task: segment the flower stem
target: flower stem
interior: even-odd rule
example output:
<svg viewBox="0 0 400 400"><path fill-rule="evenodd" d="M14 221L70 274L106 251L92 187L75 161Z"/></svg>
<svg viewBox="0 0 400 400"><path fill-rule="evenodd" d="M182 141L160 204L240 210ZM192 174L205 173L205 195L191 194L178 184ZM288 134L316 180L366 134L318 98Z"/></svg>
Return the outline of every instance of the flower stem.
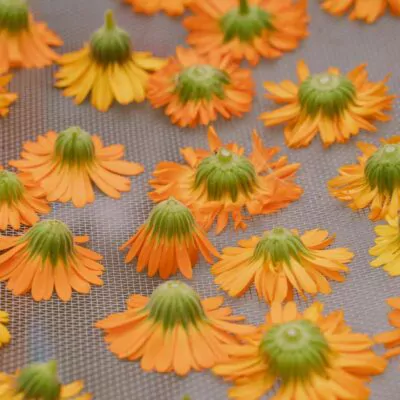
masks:
<svg viewBox="0 0 400 400"><path fill-rule="evenodd" d="M239 0L239 13L243 15L249 13L250 9L248 2L248 0Z"/></svg>
<svg viewBox="0 0 400 400"><path fill-rule="evenodd" d="M107 10L104 17L105 19L105 27L110 30L114 29L116 25L115 22L112 10Z"/></svg>

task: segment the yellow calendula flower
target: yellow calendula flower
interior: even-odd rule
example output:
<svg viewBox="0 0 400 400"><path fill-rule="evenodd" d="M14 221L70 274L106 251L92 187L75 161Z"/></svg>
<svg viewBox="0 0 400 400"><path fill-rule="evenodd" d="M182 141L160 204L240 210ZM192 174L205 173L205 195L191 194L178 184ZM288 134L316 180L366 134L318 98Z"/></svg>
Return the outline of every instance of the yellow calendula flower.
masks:
<svg viewBox="0 0 400 400"><path fill-rule="evenodd" d="M11 336L6 326L8 324L9 320L9 315L7 312L0 310L0 348L4 345L9 343L11 339ZM0 390L0 395L1 393L1 388Z"/></svg>
<svg viewBox="0 0 400 400"><path fill-rule="evenodd" d="M400 209L400 136L396 136L389 139L382 139L380 148L372 144L360 142L358 146L362 153L358 158L358 164L346 165L338 169L339 175L328 182L328 187L331 194L338 199L347 203L350 208L356 211L368 207L370 208L369 218L372 220L384 219L385 217L396 218Z"/></svg>
<svg viewBox="0 0 400 400"><path fill-rule="evenodd" d="M323 307L320 303L316 303L302 313L298 311L295 303L290 302L285 305L274 303L266 317L266 321L255 334L246 336L241 345L229 345L225 347L230 360L213 368L213 372L234 384L227 394L229 398L239 400L259 400L280 381L281 385L277 392L271 399L278 400L342 400L346 399L368 400L370 395L370 389L366 386L372 375L380 374L385 370L387 362L384 358L377 355L372 351L373 341L366 335L352 332L351 328L345 323L342 311L337 311L326 316L322 315Z"/></svg>
<svg viewBox="0 0 400 400"><path fill-rule="evenodd" d="M360 65L346 75L336 68L330 68L325 72L312 75L304 61L299 61L297 67L299 84L286 80L280 83L268 82L264 85L268 92L266 97L284 106L276 110L263 113L260 117L267 127L285 123L284 133L287 145L294 148L308 146L318 133L324 146L327 147L336 142L341 143L347 142L353 135L357 135L361 129L374 132L377 128L371 123L375 121L388 121L392 118L385 114L385 110L391 110L395 96L388 94L387 78L382 81L375 83L368 81L368 75L365 69L366 65Z"/></svg>
<svg viewBox="0 0 400 400"><path fill-rule="evenodd" d="M26 399L45 400L90 400L94 397L89 393L83 394L82 391L84 387L83 381L77 381L64 385L61 383L57 373L57 365L56 361L50 361L46 363L34 363L30 364L14 374L0 373L0 394L2 400L22 400Z"/></svg>
<svg viewBox="0 0 400 400"><path fill-rule="evenodd" d="M94 33L89 44L79 51L62 55L58 61L61 66L56 75L56 87L65 89L63 93L68 97L75 97L75 104L81 104L91 92L91 104L100 111L107 111L114 100L124 105L134 102L143 102L146 96L148 80L150 73L164 67L166 60L155 58L148 52L133 52L131 40L127 32L118 27L115 23L112 12L108 10L105 15L105 25Z"/></svg>
<svg viewBox="0 0 400 400"><path fill-rule="evenodd" d="M7 116L9 112L9 106L17 100L18 96L16 93L12 93L8 92L7 87L8 83L10 82L12 78L12 74L7 74L9 75L0 76L0 116L3 117Z"/></svg>

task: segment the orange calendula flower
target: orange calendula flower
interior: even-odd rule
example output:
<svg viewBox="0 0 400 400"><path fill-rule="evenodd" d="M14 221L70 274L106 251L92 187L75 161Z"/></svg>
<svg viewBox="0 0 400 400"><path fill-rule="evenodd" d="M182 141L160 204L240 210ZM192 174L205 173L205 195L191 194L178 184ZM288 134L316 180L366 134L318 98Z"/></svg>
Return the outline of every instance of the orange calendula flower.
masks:
<svg viewBox="0 0 400 400"><path fill-rule="evenodd" d="M44 199L45 195L44 191L34 182L30 174L24 173L16 174L10 171L5 170L0 165L0 230L5 230L11 227L16 230L20 229L21 225L33 226L39 219L38 213L43 214L47 214L51 209L48 204L48 202Z"/></svg>
<svg viewBox="0 0 400 400"><path fill-rule="evenodd" d="M39 135L36 142L25 142L24 150L21 154L22 160L14 160L9 163L23 172L31 174L34 180L39 183L44 190L49 201L71 202L77 207L82 207L89 203L94 202L95 198L92 181L104 194L118 200L123 192L129 192L131 185L129 177L143 173L143 166L136 163L120 160L124 155L124 145L118 145L104 146L101 139L97 136L92 136L78 127L71 127L58 134L51 131L44 135Z"/></svg>
<svg viewBox="0 0 400 400"><path fill-rule="evenodd" d="M158 287L149 298L144 296L134 295L127 302L128 310L120 313L114 314L101 321L97 322L96 327L103 329L106 333L105 341L109 344L109 349L121 359L140 360L142 369L146 371L173 372L182 376L187 374L193 369L199 371L213 367L216 363L228 360L225 350L225 345L239 343L234 335L244 335L252 333L255 329L253 326L238 324L244 317L231 315L232 311L229 307L221 308L223 297L215 297L201 300L195 291L183 282L175 281L168 281Z"/></svg>
<svg viewBox="0 0 400 400"><path fill-rule="evenodd" d="M40 68L51 65L53 61L57 60L58 56L51 48L51 46L60 46L64 43L56 34L49 29L45 23L39 22L35 22L33 18L30 14L26 0L0 0L0 74L6 72L12 67L27 68Z"/></svg>
<svg viewBox="0 0 400 400"><path fill-rule="evenodd" d="M148 97L154 108L166 106L165 114L170 117L172 122L183 127L189 126L193 127L198 124L207 125L217 119L217 114L221 114L224 118L229 119L232 115L240 117L251 109L251 105L254 94L254 83L252 79L250 70L241 69L236 62L232 62L230 56L223 57L217 53L201 56L194 50L177 47L176 57L172 58L164 68L152 75L149 82Z"/></svg>
<svg viewBox="0 0 400 400"><path fill-rule="evenodd" d="M384 345L387 351L384 356L387 358L389 358L400 355L400 297L387 299L387 303L394 309L389 314L389 321L391 325L395 328L394 330L377 335L374 339L377 342Z"/></svg>
<svg viewBox="0 0 400 400"><path fill-rule="evenodd" d="M295 175L301 164L288 164L286 155L275 161L271 160L279 151L278 147L270 148L264 147L257 133L253 131L253 151L248 158L243 155L245 149L234 143L224 145L219 138L215 130L210 126L208 133L208 138L210 150L187 148L180 150L188 165L183 165L172 162L160 162L154 172L154 179L149 182L154 189L149 195L153 201L160 202L172 196L190 208L200 225L208 230L217 218L216 230L218 234L226 227L230 214L235 222L235 228L246 229L242 211L245 206L250 215L269 214L287 206L301 196L302 190L294 181Z"/></svg>
<svg viewBox="0 0 400 400"><path fill-rule="evenodd" d="M133 52L131 40L128 33L118 27L115 23L112 12L108 10L105 15L105 25L94 33L91 38L90 43L85 45L82 50L62 55L58 61L61 66L60 70L56 73L56 87L65 89L63 94L68 97L74 97L75 104L81 104L91 92L91 104L100 111L108 111L114 99L119 103L125 105L135 102L144 102L147 89L149 74L165 65L166 60L155 58L149 52Z"/></svg>
<svg viewBox="0 0 400 400"><path fill-rule="evenodd" d="M371 0L367 1L363 0L323 0L321 6L325 10L329 13L336 16L341 16L354 7L349 17L352 20L362 20L368 23L373 23L384 14L387 8L389 8L393 15L400 16L400 0Z"/></svg>
<svg viewBox="0 0 400 400"><path fill-rule="evenodd" d="M160 11L164 11L166 13L171 16L175 16L183 14L185 9L192 0L124 0L125 3L131 4L134 11L140 13L144 13L150 15Z"/></svg>
<svg viewBox="0 0 400 400"><path fill-rule="evenodd" d="M28 365L21 370L13 374L0 373L0 390L1 398L5 400L20 400L24 399L53 400L90 400L93 398L91 394L81 394L84 387L83 381L76 381L66 385L61 383L57 373L57 361L50 361L46 363L33 363Z"/></svg>
<svg viewBox="0 0 400 400"><path fill-rule="evenodd" d="M187 42L198 50L200 54L208 54L213 51L217 51L223 54L231 54L235 60L247 59L251 65L255 65L259 62L260 57L273 58L281 57L284 52L291 51L298 47L300 41L308 36L307 29L309 18L307 14L307 0L205 0L191 2L189 6L195 14L186 18L183 23L189 31Z"/></svg>
<svg viewBox="0 0 400 400"><path fill-rule="evenodd" d="M9 343L11 339L11 336L6 326L8 324L9 320L9 315L7 312L0 310L0 348L4 345ZM1 393L1 383L0 385L0 395Z"/></svg>
<svg viewBox="0 0 400 400"><path fill-rule="evenodd" d="M281 386L273 398L275 400L325 399L336 400L352 399L369 400L370 390L366 385L370 380L370 376L380 374L385 370L387 361L372 351L373 341L366 335L352 332L351 328L345 323L342 311L337 311L326 316L322 315L323 307L320 303L316 303L302 313L298 311L295 303L290 302L285 305L274 303L266 317L266 323L254 335L244 338L244 344L225 346L230 360L213 368L213 372L234 383L234 387L229 390L228 395L230 399L247 400L258 400L271 390L277 382L281 382Z"/></svg>
<svg viewBox="0 0 400 400"><path fill-rule="evenodd" d="M294 289L303 297L305 293L313 295L319 293L328 294L332 292L328 280L333 280L341 282L345 280L341 272L347 272L348 268L345 264L350 262L355 255L345 248L325 249L333 242L334 238L329 236L327 231L317 229L305 232L301 237L296 231L283 228L275 228L271 231L265 232L262 238L254 236L250 239L238 241L241 247L229 247L224 249L220 261L213 266L211 271L216 276L215 283L232 296L237 297L245 293L254 282L259 297L269 303L293 300Z"/></svg>
<svg viewBox="0 0 400 400"><path fill-rule="evenodd" d="M379 148L374 145L361 142L357 144L362 153L358 160L358 164L346 165L338 169L339 175L328 182L328 187L332 195L338 199L347 203L350 208L356 211L368 207L371 209L369 216L370 220L378 220L387 217L392 219L396 218L400 209L400 136L396 136L389 139L381 139L382 144Z"/></svg>
<svg viewBox="0 0 400 400"><path fill-rule="evenodd" d="M205 233L197 224L190 210L184 205L171 197L155 206L146 222L139 229L133 237L121 247L121 250L130 247L125 260L126 263L132 261L134 257L138 257L137 271L141 272L148 266L148 276L154 276L158 272L161 278L165 279L179 271L188 279L192 279L192 268L198 262L199 251L210 264L212 260L212 255L219 256L219 254L207 237Z"/></svg>
<svg viewBox="0 0 400 400"><path fill-rule="evenodd" d="M360 65L346 75L342 74L337 68L329 68L326 72L312 75L304 61L300 61L297 66L299 85L287 80L277 84L273 82L267 82L263 85L269 92L266 97L273 100L277 103L287 103L288 104L274 111L263 113L260 117L264 122L266 126L274 126L279 124L286 123L284 132L287 145L294 148L308 146L319 132L323 146L327 147L336 142L345 143L362 129L374 132L377 130L371 121L388 121L392 118L383 112L391 109L395 96L388 95L387 79L377 83L369 82L367 73L364 65Z"/></svg>
<svg viewBox="0 0 400 400"><path fill-rule="evenodd" d="M10 81L13 75L9 74L8 75L0 76L0 116L4 117L8 115L9 111L9 106L17 100L18 96L16 93L9 93L6 87Z"/></svg>
<svg viewBox="0 0 400 400"><path fill-rule="evenodd" d="M60 221L54 220L47 220L38 223L23 235L12 237L0 237L0 281L7 281L7 288L15 295L21 295L31 292L34 300L38 301L50 299L54 290L62 301L69 301L73 290L85 294L90 292L90 284L101 286L104 282L99 278L103 273L104 267L98 263L102 256L80 245L89 241L89 236L74 236L66 225Z"/></svg>

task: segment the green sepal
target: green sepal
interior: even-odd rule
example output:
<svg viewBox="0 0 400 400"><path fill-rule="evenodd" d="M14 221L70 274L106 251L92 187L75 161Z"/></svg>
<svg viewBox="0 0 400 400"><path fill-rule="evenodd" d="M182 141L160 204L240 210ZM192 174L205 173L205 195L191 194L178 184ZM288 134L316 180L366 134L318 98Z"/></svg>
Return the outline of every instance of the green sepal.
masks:
<svg viewBox="0 0 400 400"><path fill-rule="evenodd" d="M61 396L61 384L57 375L57 361L50 361L47 363L34 363L29 365L22 369L18 375L16 383L17 391L19 393L23 393L23 400L59 400Z"/></svg>
<svg viewBox="0 0 400 400"><path fill-rule="evenodd" d="M2 30L6 30L11 33L17 33L23 30L27 30L29 27L29 11L28 6L26 0L0 0L0 33Z"/></svg>
<svg viewBox="0 0 400 400"><path fill-rule="evenodd" d="M16 174L10 171L2 170L0 172L0 205L6 203L9 205L15 204L20 201L23 196L24 191L24 187L22 183Z"/></svg>

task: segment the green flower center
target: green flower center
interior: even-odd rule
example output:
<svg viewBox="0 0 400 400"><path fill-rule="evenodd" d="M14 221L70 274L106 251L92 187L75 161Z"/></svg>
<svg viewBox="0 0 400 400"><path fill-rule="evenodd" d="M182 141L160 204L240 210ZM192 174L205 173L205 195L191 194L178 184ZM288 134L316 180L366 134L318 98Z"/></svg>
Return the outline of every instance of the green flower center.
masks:
<svg viewBox="0 0 400 400"><path fill-rule="evenodd" d="M124 30L118 27L115 22L112 11L108 10L105 14L105 24L92 35L90 44L91 46L91 55L95 61L102 65L107 65L111 63L123 63L130 59L132 54L132 43L129 34Z"/></svg>
<svg viewBox="0 0 400 400"><path fill-rule="evenodd" d="M28 241L28 251L31 258L40 257L44 264L48 259L54 268L62 261L67 266L71 258L75 256L73 235L67 226L63 222L56 220L48 220L39 222L35 225L22 237L22 241Z"/></svg>
<svg viewBox="0 0 400 400"><path fill-rule="evenodd" d="M0 0L0 31L5 30L11 33L17 33L23 30L27 30L29 27L29 11L26 0Z"/></svg>
<svg viewBox="0 0 400 400"><path fill-rule="evenodd" d="M378 188L378 191L382 194L392 194L394 190L400 187L400 144L385 144L378 149L375 153L370 156L366 163L364 173L369 185L373 189Z"/></svg>
<svg viewBox="0 0 400 400"><path fill-rule="evenodd" d="M165 238L170 239L177 238L181 241L191 235L194 230L196 224L193 215L187 207L172 197L155 206L152 211L147 222L147 229L153 233L151 234L159 239Z"/></svg>
<svg viewBox="0 0 400 400"><path fill-rule="evenodd" d="M285 228L280 228L278 227L269 232L266 232L262 239L260 240L255 249L254 256L253 256L255 260L263 259L264 261L270 263L272 267L276 267L283 262L290 267L292 258L300 262L301 260L300 255L307 255L309 251L302 242L299 236L295 235L289 230Z"/></svg>
<svg viewBox="0 0 400 400"><path fill-rule="evenodd" d="M21 370L17 378L17 392L23 394L23 399L42 400L59 400L61 395L61 384L57 375L57 365L56 361L51 361L47 363L37 363L31 364Z"/></svg>
<svg viewBox="0 0 400 400"><path fill-rule="evenodd" d="M230 11L223 16L220 21L220 26L224 35L224 43L228 42L236 38L243 42L247 42L251 41L256 37L260 37L265 29L271 31L275 29L272 22L273 16L258 6L251 6L248 4L248 0L239 0L239 7Z"/></svg>
<svg viewBox="0 0 400 400"><path fill-rule="evenodd" d="M206 316L201 303L199 296L191 287L180 281L169 281L162 284L155 289L146 308L150 313L150 318L154 319L157 323L161 323L165 330L172 329L177 325L181 325L186 329L191 325L196 326L198 322L206 320Z"/></svg>
<svg viewBox="0 0 400 400"><path fill-rule="evenodd" d="M227 73L210 65L194 65L183 70L176 78L176 86L175 91L178 95L181 103L186 103L190 101L211 100L214 95L221 99L223 99L225 95L224 90L226 85L230 84L230 79Z"/></svg>
<svg viewBox="0 0 400 400"><path fill-rule="evenodd" d="M24 191L24 187L22 183L16 174L10 171L2 170L0 173L0 205L6 203L10 205L14 204L20 201L23 196Z"/></svg>
<svg viewBox="0 0 400 400"><path fill-rule="evenodd" d="M58 134L55 146L55 156L58 161L69 166L83 167L92 162L95 157L95 150L91 135L78 127L71 127Z"/></svg>
<svg viewBox="0 0 400 400"><path fill-rule="evenodd" d="M303 381L308 379L315 373L323 375L329 363L330 349L327 341L318 326L307 320L298 320L296 321L274 325L265 333L260 344L260 352L265 357L271 371L283 380L284 384L290 381Z"/></svg>
<svg viewBox="0 0 400 400"><path fill-rule="evenodd" d="M299 89L298 96L301 107L309 116L316 116L319 112L330 118L340 115L343 111L347 109L350 104L353 103L356 95L356 90L352 82L345 76L328 73L322 73L310 76L302 83Z"/></svg>
<svg viewBox="0 0 400 400"><path fill-rule="evenodd" d="M202 160L197 169L194 186L195 190L199 189L203 191L209 201L219 200L228 195L234 203L240 194L249 197L253 193L257 183L257 175L253 165L246 157L238 155L225 148L221 148L217 153Z"/></svg>

